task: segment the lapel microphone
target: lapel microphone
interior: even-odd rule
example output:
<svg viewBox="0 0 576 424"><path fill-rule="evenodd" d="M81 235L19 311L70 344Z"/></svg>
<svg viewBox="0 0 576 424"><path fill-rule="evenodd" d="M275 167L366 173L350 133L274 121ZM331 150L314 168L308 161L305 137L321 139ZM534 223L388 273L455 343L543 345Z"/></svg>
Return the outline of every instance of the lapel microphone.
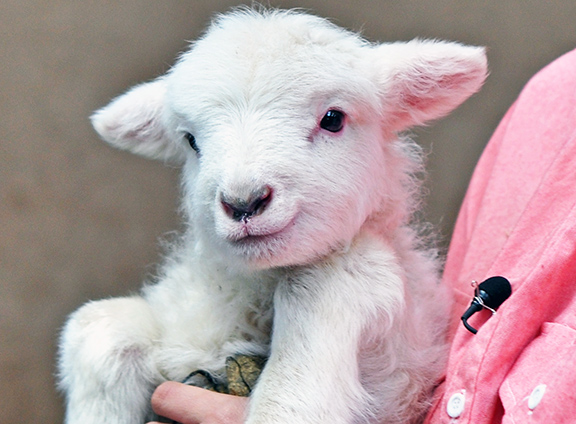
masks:
<svg viewBox="0 0 576 424"><path fill-rule="evenodd" d="M467 329L474 334L476 334L477 330L468 324L467 320L475 313L485 308L489 310L494 314L500 305L510 296L512 291L510 283L506 278L499 276L491 277L475 287L475 295L471 303L471 304L461 318L464 326Z"/></svg>

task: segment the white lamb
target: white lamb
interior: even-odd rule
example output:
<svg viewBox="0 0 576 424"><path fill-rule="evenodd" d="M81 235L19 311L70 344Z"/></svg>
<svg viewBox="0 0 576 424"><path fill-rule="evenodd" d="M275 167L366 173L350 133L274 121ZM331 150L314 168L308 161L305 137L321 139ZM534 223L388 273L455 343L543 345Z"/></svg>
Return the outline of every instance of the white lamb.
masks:
<svg viewBox="0 0 576 424"><path fill-rule="evenodd" d="M438 265L434 253L421 247L420 237L410 224L417 202L421 159L418 148L399 132L446 114L479 89L487 73L484 49L445 42L415 40L407 43L373 44L320 18L292 11L238 9L219 18L166 75L131 90L92 116L95 128L106 141L123 149L183 166L183 207L188 225L177 246L173 247L157 281L144 287L142 295L87 303L70 317L62 336L60 358L61 386L67 395L67 424L142 424L150 411L149 402L154 387L167 380L182 380L194 370L203 370L218 379L223 375L226 358L240 354L267 356L268 361L250 398L246 423L415 423L421 419L445 364L445 334L448 300L438 283Z"/></svg>

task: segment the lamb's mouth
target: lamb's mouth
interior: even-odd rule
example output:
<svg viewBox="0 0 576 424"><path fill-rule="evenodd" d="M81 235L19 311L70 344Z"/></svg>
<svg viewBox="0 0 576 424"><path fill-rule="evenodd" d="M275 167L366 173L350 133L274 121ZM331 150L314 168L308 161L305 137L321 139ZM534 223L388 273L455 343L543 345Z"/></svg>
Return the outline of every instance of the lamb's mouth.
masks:
<svg viewBox="0 0 576 424"><path fill-rule="evenodd" d="M285 238L286 234L294 224L296 218L292 218L286 225L279 227L281 228L267 229L250 225L250 221L243 223L237 230L227 236L227 241L234 245L241 247L242 246L264 244L275 242L277 242Z"/></svg>

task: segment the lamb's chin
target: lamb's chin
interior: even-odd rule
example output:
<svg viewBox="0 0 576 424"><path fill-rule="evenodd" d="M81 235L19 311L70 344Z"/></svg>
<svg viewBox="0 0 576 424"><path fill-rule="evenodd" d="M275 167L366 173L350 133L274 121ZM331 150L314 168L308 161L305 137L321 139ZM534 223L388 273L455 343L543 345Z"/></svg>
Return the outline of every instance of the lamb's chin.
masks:
<svg viewBox="0 0 576 424"><path fill-rule="evenodd" d="M246 237L239 241L232 243L227 241L228 252L237 260L236 265L249 271L263 271L263 270L305 266L320 260L327 255L335 251L343 250L343 246L340 243L335 246L315 243L302 243L300 235L295 235L296 231L288 231L282 232L274 235ZM227 264L233 266L234 261L230 260ZM294 241L299 239L299 243Z"/></svg>
<svg viewBox="0 0 576 424"><path fill-rule="evenodd" d="M246 266L251 269L265 269L293 265L293 257L290 247L290 231L286 229L272 234L258 235L248 235L232 240L228 239L226 243L233 255L235 257Z"/></svg>

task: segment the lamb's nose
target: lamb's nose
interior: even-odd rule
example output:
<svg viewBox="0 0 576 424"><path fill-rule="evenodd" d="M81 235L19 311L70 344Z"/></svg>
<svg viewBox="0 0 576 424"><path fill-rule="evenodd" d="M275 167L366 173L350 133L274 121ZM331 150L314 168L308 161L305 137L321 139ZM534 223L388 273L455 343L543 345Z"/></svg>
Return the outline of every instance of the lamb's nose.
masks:
<svg viewBox="0 0 576 424"><path fill-rule="evenodd" d="M246 198L233 197L222 194L221 198L221 202L226 213L229 217L238 222L241 221L247 222L250 218L263 212L272 200L272 190L270 186L265 186L254 192Z"/></svg>

